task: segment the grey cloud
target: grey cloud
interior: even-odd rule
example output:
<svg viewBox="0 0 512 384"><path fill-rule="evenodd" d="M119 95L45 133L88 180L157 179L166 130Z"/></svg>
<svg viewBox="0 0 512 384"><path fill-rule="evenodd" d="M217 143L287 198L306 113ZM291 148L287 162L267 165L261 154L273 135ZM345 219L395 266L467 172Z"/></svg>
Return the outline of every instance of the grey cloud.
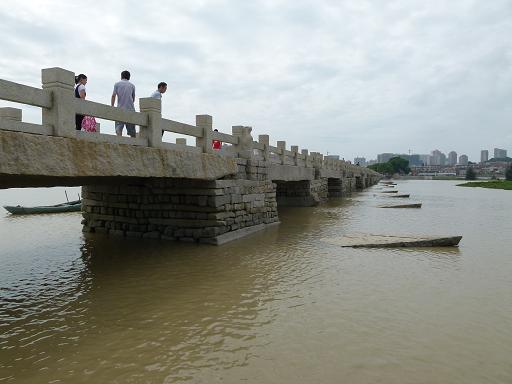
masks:
<svg viewBox="0 0 512 384"><path fill-rule="evenodd" d="M1 45L0 68L1 77L29 84L39 84L40 67L57 65L88 74L91 99L107 102L114 82L123 68L131 69L140 97L150 92L159 79L168 81L170 88L163 101L164 115L190 122L195 113L210 113L221 129L241 123L255 126L255 134L269 133L272 140L282 139L316 150L342 153L345 158L361 155L373 158L378 152L406 152L409 148L424 153L436 148L466 152L474 159L481 147L512 147L510 131L512 83L512 9L509 0L486 2L470 0L443 1L395 0L383 2L338 0L310 1L263 0L248 2L225 0L163 3L155 0L122 2L114 0L85 10L74 4L48 0L44 9L38 9L35 0L8 5L0 3L0 33L9 36ZM78 12L86 27L82 33L74 29Z"/></svg>

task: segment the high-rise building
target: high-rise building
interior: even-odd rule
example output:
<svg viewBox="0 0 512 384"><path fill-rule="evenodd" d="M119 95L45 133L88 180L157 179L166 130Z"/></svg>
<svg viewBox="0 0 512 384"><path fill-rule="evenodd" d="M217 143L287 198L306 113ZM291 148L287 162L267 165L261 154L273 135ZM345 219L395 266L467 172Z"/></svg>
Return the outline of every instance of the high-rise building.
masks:
<svg viewBox="0 0 512 384"><path fill-rule="evenodd" d="M431 164L428 165L445 165L446 161L446 155L440 151L436 149L437 150L432 151L431 156Z"/></svg>
<svg viewBox="0 0 512 384"><path fill-rule="evenodd" d="M487 150L481 150L481 163L483 163L489 160L489 151Z"/></svg>
<svg viewBox="0 0 512 384"><path fill-rule="evenodd" d="M366 166L366 158L362 157L357 157L355 158L354 159L354 163L355 165Z"/></svg>
<svg viewBox="0 0 512 384"><path fill-rule="evenodd" d="M507 150L504 149L494 148L494 159L503 158L507 157Z"/></svg>
<svg viewBox="0 0 512 384"><path fill-rule="evenodd" d="M382 153L377 155L377 159L378 163L384 163L388 162L391 158L395 156L393 153Z"/></svg>
<svg viewBox="0 0 512 384"><path fill-rule="evenodd" d="M460 156L459 157L459 165L468 165L468 156L464 154Z"/></svg>
<svg viewBox="0 0 512 384"><path fill-rule="evenodd" d="M430 155L426 154L420 154L419 157L420 162L422 163L421 165L425 166L430 165Z"/></svg>
<svg viewBox="0 0 512 384"><path fill-rule="evenodd" d="M449 166L453 166L457 164L457 153L454 151L450 151L448 155L448 164Z"/></svg>
<svg viewBox="0 0 512 384"><path fill-rule="evenodd" d="M409 166L421 166L422 164L422 162L420 158L421 155L415 154L411 154L413 155L409 155Z"/></svg>

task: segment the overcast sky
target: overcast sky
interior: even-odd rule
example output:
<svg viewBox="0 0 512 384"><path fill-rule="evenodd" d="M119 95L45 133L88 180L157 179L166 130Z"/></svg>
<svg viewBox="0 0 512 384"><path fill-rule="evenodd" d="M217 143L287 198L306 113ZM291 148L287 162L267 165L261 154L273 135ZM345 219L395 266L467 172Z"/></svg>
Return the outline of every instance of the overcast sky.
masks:
<svg viewBox="0 0 512 384"><path fill-rule="evenodd" d="M245 1L113 1L19 1L1 0L0 5L0 78L40 87L40 69L46 67L62 67L88 76L87 99L108 104L114 83L124 69L130 70L139 97L148 97L159 81L166 81L170 87L163 99L163 116L192 124L196 114L212 114L215 128L230 133L232 125L251 125L255 136L269 133L272 142L286 140L287 144L353 159L357 155L373 158L380 152L427 153L437 148L446 153L451 150L468 154L471 160L478 160L480 149L499 147L512 150L512 0L425 0ZM28 121L38 118L33 109L24 112Z"/></svg>

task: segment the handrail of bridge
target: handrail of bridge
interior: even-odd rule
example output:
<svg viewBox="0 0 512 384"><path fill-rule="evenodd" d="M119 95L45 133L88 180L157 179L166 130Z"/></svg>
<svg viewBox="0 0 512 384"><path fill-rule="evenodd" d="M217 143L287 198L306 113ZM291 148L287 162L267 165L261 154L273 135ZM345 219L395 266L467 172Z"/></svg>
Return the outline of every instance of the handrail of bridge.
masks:
<svg viewBox="0 0 512 384"><path fill-rule="evenodd" d="M41 89L16 83L6 80L0 79L0 99L13 102L44 108L52 108L52 99L50 94Z"/></svg>
<svg viewBox="0 0 512 384"><path fill-rule="evenodd" d="M310 152L306 149L299 150L299 146L292 146L287 150L285 141L278 141L276 146L270 145L269 135L259 135L257 142L251 136L252 127L233 125L231 134L214 131L211 115L197 115L195 126L161 117L161 103L159 99L139 98L140 112L129 111L92 101L74 98L74 73L60 68L42 69L42 89L0 79L0 100L8 101L42 108L42 124L23 123L21 109L6 107L0 109L0 129L50 136L59 136L91 141L154 147L173 150L184 150L196 153L204 153L266 161L271 164L289 165L309 168L313 167L353 173L363 170L343 160L328 158L317 152ZM121 121L140 126L140 131L136 138L114 136L114 135L88 133L75 130L75 114L88 115L112 121ZM189 146L183 138L176 139L176 144L162 141L162 132L170 132L193 137L195 141L195 146ZM224 143L221 151L213 151L212 140L218 140ZM369 174L374 171L365 169Z"/></svg>
<svg viewBox="0 0 512 384"><path fill-rule="evenodd" d="M126 123L142 126L147 126L148 123L146 114L133 111L125 110L107 105L91 101L73 98L73 109L76 114L87 115L112 121L122 121Z"/></svg>

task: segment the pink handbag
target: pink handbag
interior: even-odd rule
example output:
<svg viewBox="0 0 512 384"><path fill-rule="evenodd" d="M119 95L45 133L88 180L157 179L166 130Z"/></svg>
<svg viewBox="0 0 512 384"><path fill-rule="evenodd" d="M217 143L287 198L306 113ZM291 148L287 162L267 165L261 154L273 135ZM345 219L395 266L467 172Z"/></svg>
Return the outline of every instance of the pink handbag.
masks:
<svg viewBox="0 0 512 384"><path fill-rule="evenodd" d="M84 116L81 127L82 127L82 131L91 132L96 132L96 121L94 117L92 116Z"/></svg>

